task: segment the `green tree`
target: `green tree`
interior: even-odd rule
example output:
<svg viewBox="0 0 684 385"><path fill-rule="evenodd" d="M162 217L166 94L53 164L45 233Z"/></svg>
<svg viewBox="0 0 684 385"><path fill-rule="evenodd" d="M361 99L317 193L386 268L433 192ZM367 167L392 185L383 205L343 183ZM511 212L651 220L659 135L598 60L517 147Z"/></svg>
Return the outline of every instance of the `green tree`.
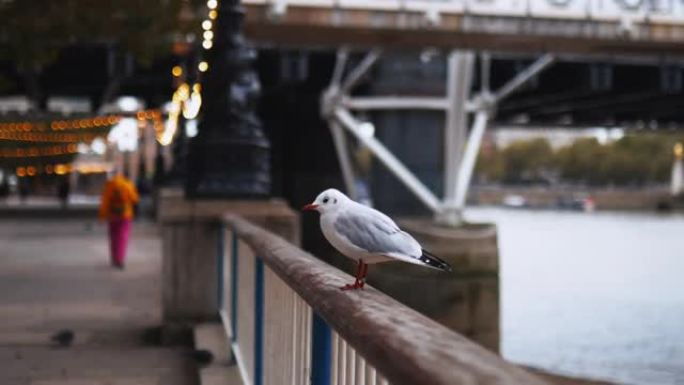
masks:
<svg viewBox="0 0 684 385"><path fill-rule="evenodd" d="M559 170L561 179L569 181L586 183L591 184L598 184L604 178L603 167L607 153L606 148L599 143L595 138L584 138L574 141L572 144L561 149L556 153L555 160L555 164Z"/></svg>
<svg viewBox="0 0 684 385"><path fill-rule="evenodd" d="M178 0L122 0L112 1L90 0L6 0L0 2L0 60L13 61L24 78L29 96L35 100L39 99L41 92L37 79L43 69L55 60L61 49L70 44L81 42L94 42L108 44L126 54L132 54L140 63L148 63L159 54L167 54L176 34L199 28L193 17L193 9L198 9L200 1Z"/></svg>
<svg viewBox="0 0 684 385"><path fill-rule="evenodd" d="M533 180L542 178L545 171L552 169L554 165L552 148L546 139L535 139L531 140L514 142L502 151L503 165L503 175L504 181L511 182L518 182L526 180Z"/></svg>

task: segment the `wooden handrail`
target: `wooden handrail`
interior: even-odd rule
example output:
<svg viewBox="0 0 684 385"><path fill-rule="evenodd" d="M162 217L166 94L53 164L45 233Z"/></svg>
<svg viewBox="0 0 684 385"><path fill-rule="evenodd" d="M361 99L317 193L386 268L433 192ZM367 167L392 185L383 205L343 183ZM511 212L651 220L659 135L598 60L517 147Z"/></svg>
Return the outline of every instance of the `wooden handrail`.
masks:
<svg viewBox="0 0 684 385"><path fill-rule="evenodd" d="M413 310L371 287L356 291L342 291L338 288L352 279L349 275L325 263L281 238L233 214L227 214L223 218L225 224L243 241L247 243L266 264L347 342L394 385L412 385L419 384L442 385L467 384L512 384L529 385L546 384L542 380L488 351L471 341Z"/></svg>

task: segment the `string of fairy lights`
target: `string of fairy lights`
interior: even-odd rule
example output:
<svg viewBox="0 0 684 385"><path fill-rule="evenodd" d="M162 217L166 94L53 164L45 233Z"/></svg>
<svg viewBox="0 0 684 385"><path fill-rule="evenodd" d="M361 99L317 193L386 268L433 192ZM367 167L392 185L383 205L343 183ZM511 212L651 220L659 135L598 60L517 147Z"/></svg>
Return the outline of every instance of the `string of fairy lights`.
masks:
<svg viewBox="0 0 684 385"><path fill-rule="evenodd" d="M106 115L87 118L54 120L45 122L22 121L14 122L0 122L0 142L7 141L22 143L64 143L56 145L9 147L0 147L0 159L34 158L72 155L79 152L78 143L90 143L97 139L105 139L107 132L92 132L94 128L106 131L123 119L123 115ZM202 102L201 86L199 79L190 86L185 80L181 82L173 93L166 123L164 125L161 111L157 110L137 111L136 117L140 131L145 129L151 120L156 140L163 146L169 145L174 139L181 114L186 119L191 120L197 118ZM39 165L21 165L16 167L15 174L20 177L47 174L63 175L75 171L82 173L105 172L109 170L105 167L96 164L75 166L70 163L51 163ZM202 47L206 52L213 47L214 32L213 28L218 15L218 0L208 0L206 4L207 8L207 16L201 21L202 33ZM208 71L210 65L203 57L196 66L200 74ZM183 67L173 66L171 73L176 78L183 76Z"/></svg>
<svg viewBox="0 0 684 385"><path fill-rule="evenodd" d="M53 157L61 157L73 155L79 153L79 143L89 144L98 139L105 141L112 126L118 124L126 116L111 114L86 118L70 119L61 119L46 121L26 121L0 122L0 161L4 159L14 164L21 159L49 159ZM99 164L80 164L75 166L64 161L59 163L39 164L25 164L16 166L15 173L18 177L33 176L41 174L48 174L63 175L75 171L83 174L107 172L110 167ZM156 109L138 111L135 115L141 133L151 121L155 134L156 140L161 143L164 132L163 116L161 111ZM2 142L12 142L12 147L4 146Z"/></svg>
<svg viewBox="0 0 684 385"><path fill-rule="evenodd" d="M121 118L121 116L115 115L104 116L84 119L61 120L57 120L49 122L33 122L29 121L0 123L0 133L35 132L56 131L73 130L86 129L110 126L116 124Z"/></svg>
<svg viewBox="0 0 684 385"><path fill-rule="evenodd" d="M202 103L201 86L199 79L191 87L188 83L184 81L179 84L172 96L171 105L168 112L168 117L167 124L162 134L157 138L162 145L167 145L171 143L177 131L180 115L189 120L196 118L199 112ZM218 0L208 0L206 4L208 12L206 17L201 23L203 37L202 46L205 51L210 50L213 46L214 33L213 28L218 15ZM199 62L197 68L200 74L209 70L209 64L203 57ZM173 67L171 73L176 78L181 78L183 75L183 67L177 65Z"/></svg>
<svg viewBox="0 0 684 385"><path fill-rule="evenodd" d="M107 166L99 164L78 164L76 165L68 163L51 163L53 164L37 165L24 165L16 167L15 174L19 177L29 176L30 177L42 174L51 175L65 175L75 171L82 174L90 174L107 172L111 170L111 166Z"/></svg>
<svg viewBox="0 0 684 385"><path fill-rule="evenodd" d="M18 148L6 148L0 149L0 158L25 158L48 156L55 156L73 154L78 153L78 146L73 143L66 145L59 145L38 147Z"/></svg>

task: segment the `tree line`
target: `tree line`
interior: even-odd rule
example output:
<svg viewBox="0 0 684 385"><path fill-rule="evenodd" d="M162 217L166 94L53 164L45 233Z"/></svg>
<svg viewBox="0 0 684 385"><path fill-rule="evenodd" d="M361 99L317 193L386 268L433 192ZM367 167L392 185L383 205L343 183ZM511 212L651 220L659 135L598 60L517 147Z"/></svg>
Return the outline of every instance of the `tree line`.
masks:
<svg viewBox="0 0 684 385"><path fill-rule="evenodd" d="M593 138L581 138L567 146L554 150L546 139L534 139L515 142L503 148L498 148L493 145L483 147L478 159L476 177L478 182L491 182L511 184L547 184L560 182L596 186L640 186L667 183L670 177L673 159L673 147L676 142L684 140L684 136L667 134L640 134L627 135L616 141L604 144Z"/></svg>

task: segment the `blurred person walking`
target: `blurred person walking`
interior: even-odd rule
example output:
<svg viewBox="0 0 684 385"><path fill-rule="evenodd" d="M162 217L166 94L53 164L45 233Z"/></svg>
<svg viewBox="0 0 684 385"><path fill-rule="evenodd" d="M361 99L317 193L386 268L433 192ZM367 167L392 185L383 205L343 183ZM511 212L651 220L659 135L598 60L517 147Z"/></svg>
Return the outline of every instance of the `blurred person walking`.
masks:
<svg viewBox="0 0 684 385"><path fill-rule="evenodd" d="M57 191L58 198L61 203L62 208L66 208L68 204L70 192L70 183L68 175L67 177L64 177L58 187L58 193Z"/></svg>
<svg viewBox="0 0 684 385"><path fill-rule="evenodd" d="M103 189L99 214L100 220L107 220L109 224L109 237L112 266L123 269L125 264L126 251L134 213L134 205L139 201L139 195L133 183L121 173L117 173L114 177L107 181Z"/></svg>

